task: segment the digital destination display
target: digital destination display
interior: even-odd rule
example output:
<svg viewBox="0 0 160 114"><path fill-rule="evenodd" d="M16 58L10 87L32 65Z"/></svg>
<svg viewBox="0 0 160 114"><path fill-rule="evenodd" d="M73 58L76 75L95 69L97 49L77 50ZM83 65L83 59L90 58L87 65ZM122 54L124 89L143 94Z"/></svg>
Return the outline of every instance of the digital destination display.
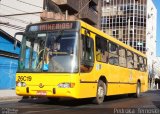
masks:
<svg viewBox="0 0 160 114"><path fill-rule="evenodd" d="M75 23L71 22L60 22L58 23L46 23L34 25L30 25L28 29L28 32L45 31L51 31L56 30L63 29L67 30L65 29L75 29Z"/></svg>

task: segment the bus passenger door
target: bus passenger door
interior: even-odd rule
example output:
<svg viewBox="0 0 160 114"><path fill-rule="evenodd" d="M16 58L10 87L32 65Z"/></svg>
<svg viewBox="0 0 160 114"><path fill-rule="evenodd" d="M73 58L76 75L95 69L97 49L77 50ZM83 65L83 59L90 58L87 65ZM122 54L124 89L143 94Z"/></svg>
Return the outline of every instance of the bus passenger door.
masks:
<svg viewBox="0 0 160 114"><path fill-rule="evenodd" d="M93 79L95 79L94 74L94 41L91 37L84 35L82 35L80 42L80 91L79 95L84 98L85 97L95 97L96 94L95 90L96 92L96 81Z"/></svg>

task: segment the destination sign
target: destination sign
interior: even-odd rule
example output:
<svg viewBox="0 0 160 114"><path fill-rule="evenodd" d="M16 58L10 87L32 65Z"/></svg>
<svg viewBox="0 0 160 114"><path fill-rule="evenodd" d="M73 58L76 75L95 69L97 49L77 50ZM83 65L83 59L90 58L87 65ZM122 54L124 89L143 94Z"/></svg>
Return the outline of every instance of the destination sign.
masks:
<svg viewBox="0 0 160 114"><path fill-rule="evenodd" d="M66 30L71 29L75 29L76 27L75 28L75 23L73 22L63 22L55 23L51 22L53 23L45 23L33 25L30 25L28 29L28 32L45 31L50 31L57 30L61 29L59 30L65 29Z"/></svg>

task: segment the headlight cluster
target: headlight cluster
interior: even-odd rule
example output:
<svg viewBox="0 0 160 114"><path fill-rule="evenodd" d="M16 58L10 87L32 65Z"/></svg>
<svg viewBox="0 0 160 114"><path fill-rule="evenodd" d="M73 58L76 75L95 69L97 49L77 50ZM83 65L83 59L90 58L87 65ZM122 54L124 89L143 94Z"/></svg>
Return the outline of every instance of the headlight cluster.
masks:
<svg viewBox="0 0 160 114"><path fill-rule="evenodd" d="M75 83L64 83L66 82L58 84L58 87L61 88L73 88L75 85Z"/></svg>
<svg viewBox="0 0 160 114"><path fill-rule="evenodd" d="M17 81L16 86L21 87L25 87L26 85L26 83L24 82L18 82Z"/></svg>

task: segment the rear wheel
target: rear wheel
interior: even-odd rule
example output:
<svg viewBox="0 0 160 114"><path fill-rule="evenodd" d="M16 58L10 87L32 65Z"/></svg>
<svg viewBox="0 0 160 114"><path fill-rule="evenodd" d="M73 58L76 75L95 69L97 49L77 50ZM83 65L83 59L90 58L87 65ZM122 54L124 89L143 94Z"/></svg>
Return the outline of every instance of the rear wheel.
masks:
<svg viewBox="0 0 160 114"><path fill-rule="evenodd" d="M105 97L106 91L106 84L101 80L99 80L97 89L96 98L94 98L93 102L97 104L99 104L103 103Z"/></svg>
<svg viewBox="0 0 160 114"><path fill-rule="evenodd" d="M136 93L128 94L129 97L139 98L141 94L141 86L140 82L137 82L136 91Z"/></svg>
<svg viewBox="0 0 160 114"><path fill-rule="evenodd" d="M141 94L141 85L139 81L137 84L135 96L137 98L139 98Z"/></svg>

